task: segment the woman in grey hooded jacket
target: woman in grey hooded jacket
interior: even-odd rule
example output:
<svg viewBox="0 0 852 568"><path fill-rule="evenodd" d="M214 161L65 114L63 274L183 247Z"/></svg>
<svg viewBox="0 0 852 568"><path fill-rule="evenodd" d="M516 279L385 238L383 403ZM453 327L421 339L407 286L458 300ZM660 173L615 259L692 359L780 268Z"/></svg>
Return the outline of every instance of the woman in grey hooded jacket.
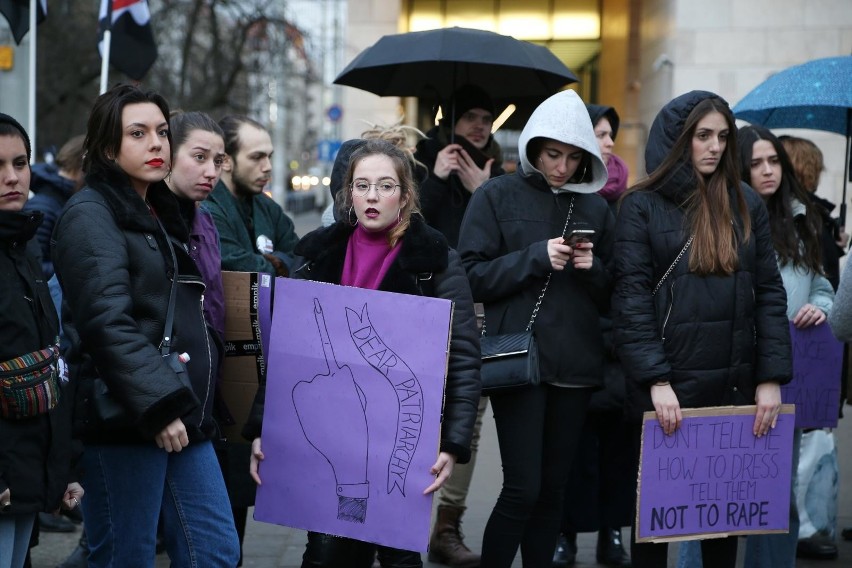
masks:
<svg viewBox="0 0 852 568"><path fill-rule="evenodd" d="M485 530L481 565L492 567L510 566L520 546L525 567L550 566L559 530L562 496L592 390L602 383L603 345L598 319L609 303L611 283L608 267L615 220L605 200L596 194L608 178L585 104L573 91L565 91L548 98L533 113L519 138L520 166L516 173L491 179L474 193L461 227L459 251L468 274L475 301L485 303L486 334L516 333L527 328L535 309L537 314L533 327L538 344L542 385L491 396L498 434L504 477L503 488ZM586 241L570 245L569 235L578 228L595 231Z"/></svg>

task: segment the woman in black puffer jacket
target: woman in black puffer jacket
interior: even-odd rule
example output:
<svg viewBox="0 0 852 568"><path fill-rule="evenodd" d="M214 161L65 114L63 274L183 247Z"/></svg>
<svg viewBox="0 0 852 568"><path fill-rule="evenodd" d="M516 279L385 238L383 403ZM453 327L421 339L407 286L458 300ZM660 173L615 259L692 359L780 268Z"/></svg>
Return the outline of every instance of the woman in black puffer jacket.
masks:
<svg viewBox="0 0 852 568"><path fill-rule="evenodd" d="M786 311L786 296L777 267L767 212L759 196L739 179L734 118L726 102L712 92L694 91L674 99L661 110L652 126L646 152L647 178L624 197L619 213L614 253L616 282L613 305L616 347L627 376L628 399L638 423L642 412L655 410L662 429L669 435L681 425L681 408L757 404L754 433L762 436L774 423L781 406L780 385L791 380L791 350ZM705 566L733 566L736 558L736 537L701 541ZM666 544L632 544L633 566L666 566Z"/></svg>
<svg viewBox="0 0 852 568"><path fill-rule="evenodd" d="M54 233L53 259L64 292L63 323L70 342L68 357L75 394L75 434L84 441L83 469L87 498L83 507L90 549L89 566L154 565L157 520L162 514L166 547L173 564L233 567L239 560L239 548L226 492L210 440L214 432L211 410L218 357L202 312L204 283L186 247L188 233L175 198L163 181L170 168L171 152L167 103L160 95L123 84L98 97L89 119L85 147L86 187L70 199ZM177 290L170 352L184 355L185 369L161 355L172 283Z"/></svg>

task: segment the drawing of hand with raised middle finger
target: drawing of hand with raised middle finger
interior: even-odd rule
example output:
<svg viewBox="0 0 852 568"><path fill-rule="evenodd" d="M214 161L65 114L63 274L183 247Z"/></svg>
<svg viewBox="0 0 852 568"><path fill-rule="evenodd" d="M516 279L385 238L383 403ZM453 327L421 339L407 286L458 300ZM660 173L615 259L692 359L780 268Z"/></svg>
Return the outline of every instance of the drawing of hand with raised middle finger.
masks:
<svg viewBox="0 0 852 568"><path fill-rule="evenodd" d="M315 297L314 302L314 314L321 341L325 362L325 370L308 380L299 381L293 388L292 396L298 419L307 440L328 461L335 475L338 501L338 519L362 523L365 519L369 485L367 479L367 467L369 443L366 413L366 399L363 392L357 384L349 366L339 364L335 356L322 307ZM341 425L345 425L345 437L341 431ZM328 420L328 416L335 416L335 421Z"/></svg>

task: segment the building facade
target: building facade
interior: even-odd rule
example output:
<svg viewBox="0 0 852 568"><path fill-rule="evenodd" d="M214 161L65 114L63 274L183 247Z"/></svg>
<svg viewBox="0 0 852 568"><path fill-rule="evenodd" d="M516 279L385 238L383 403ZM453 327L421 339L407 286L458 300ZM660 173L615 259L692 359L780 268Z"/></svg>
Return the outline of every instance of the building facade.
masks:
<svg viewBox="0 0 852 568"><path fill-rule="evenodd" d="M852 2L848 0L717 0L711 3L690 0L349 0L343 59L345 64L383 35L457 25L494 31L548 46L583 82L575 87L586 101L614 106L623 120L615 151L629 163L633 180L644 175L644 145L650 125L659 109L673 97L693 89L716 91L733 105L774 72L816 58L852 53ZM424 125L424 105L400 98L382 98L347 86L341 92L343 139L359 136L366 122L390 124L403 117L406 124ZM802 130L784 132L810 138L824 151L826 166L818 193L839 204L843 185L845 138L834 134Z"/></svg>

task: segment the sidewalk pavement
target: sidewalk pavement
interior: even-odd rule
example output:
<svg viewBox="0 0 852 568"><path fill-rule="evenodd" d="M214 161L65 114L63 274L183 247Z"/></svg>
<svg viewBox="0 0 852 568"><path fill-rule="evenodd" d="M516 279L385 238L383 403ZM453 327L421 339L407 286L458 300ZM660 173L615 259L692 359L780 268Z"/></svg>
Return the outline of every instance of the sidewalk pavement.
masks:
<svg viewBox="0 0 852 568"><path fill-rule="evenodd" d="M473 479L463 526L467 544L476 551L480 551L483 531L501 487L502 475L493 416L489 408L484 421L478 459ZM299 568L306 539L304 531L255 521L249 518L244 546L244 568ZM838 529L852 525L852 486L849 481L852 477L852 415L841 421L836 431L840 476L840 493L838 501ZM32 551L33 568L55 568L73 549L79 536L77 532L68 534L45 533L41 537L41 544ZM797 568L838 568L852 566L852 541L844 541L838 537L839 557L835 560L798 560ZM577 566L598 566L595 562L596 533L579 534ZM297 232L301 237L319 224L319 213L310 212L294 217ZM167 568L169 564L166 554L157 557L156 568ZM669 567L674 568L677 546L670 546ZM424 567L438 568L443 565L429 563L424 553ZM739 566L742 566L743 541L741 539ZM513 568L521 568L520 558L516 558ZM852 407L846 406L847 415L852 413ZM629 537L629 530L623 530L624 537Z"/></svg>

